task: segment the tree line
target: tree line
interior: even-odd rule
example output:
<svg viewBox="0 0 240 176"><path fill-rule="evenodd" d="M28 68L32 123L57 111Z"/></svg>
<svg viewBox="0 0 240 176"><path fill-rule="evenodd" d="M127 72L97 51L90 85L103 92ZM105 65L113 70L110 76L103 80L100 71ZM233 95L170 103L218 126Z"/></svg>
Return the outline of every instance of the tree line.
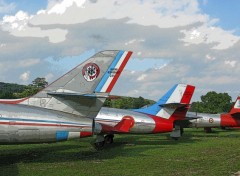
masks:
<svg viewBox="0 0 240 176"><path fill-rule="evenodd" d="M48 84L48 82L44 79L46 78L35 78L37 79L33 80L31 84L27 85L23 85L8 83L0 82L0 99L16 99L21 98L28 97L35 94L40 90L47 86Z"/></svg>
<svg viewBox="0 0 240 176"><path fill-rule="evenodd" d="M214 91L212 91L207 93L207 94L200 97L201 101L193 102L191 106L190 111L194 112L205 113L209 113L213 114L225 112L229 112L233 104L231 96L228 95L228 93L218 93ZM42 89L48 85L48 82L44 79L46 78L35 78L37 79L33 80L31 84L27 85L22 85L7 83L0 82L0 99L16 99L21 98L28 97L35 94ZM105 107L117 108L122 109L136 109L149 105L154 104L155 102L151 100L145 99L141 96L137 98L129 97L120 97L107 99L104 104Z"/></svg>

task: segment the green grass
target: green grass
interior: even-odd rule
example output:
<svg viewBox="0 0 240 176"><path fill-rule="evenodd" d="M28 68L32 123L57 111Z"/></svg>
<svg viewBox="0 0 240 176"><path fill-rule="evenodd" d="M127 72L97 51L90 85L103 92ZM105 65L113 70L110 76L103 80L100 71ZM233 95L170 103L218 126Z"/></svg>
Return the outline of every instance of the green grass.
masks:
<svg viewBox="0 0 240 176"><path fill-rule="evenodd" d="M167 175L171 176L196 175L221 176L232 175L240 170L240 131L234 130L230 131L214 130L215 132L211 134L205 134L202 129L196 130L187 129L181 139L177 141L172 140L166 134L148 135L115 135L114 144L106 146L104 150L100 151L96 151L90 143L93 142L93 138L87 138L80 140L69 141L60 143L50 144L20 145L4 145L0 146L0 176L13 176L22 175L31 176L54 175L58 176L99 175L119 176L124 175L134 176L145 175Z"/></svg>

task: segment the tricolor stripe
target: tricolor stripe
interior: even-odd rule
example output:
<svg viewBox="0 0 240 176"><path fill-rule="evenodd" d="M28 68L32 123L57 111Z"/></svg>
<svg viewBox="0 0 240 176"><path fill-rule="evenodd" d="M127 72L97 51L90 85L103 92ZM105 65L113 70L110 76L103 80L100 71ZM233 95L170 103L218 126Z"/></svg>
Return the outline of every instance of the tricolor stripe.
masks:
<svg viewBox="0 0 240 176"><path fill-rule="evenodd" d="M174 90L170 92L169 91L170 95L167 100L165 104L178 103L184 103L181 101L185 99L183 99L187 86L188 85L178 84L179 85L174 85L176 86ZM177 109L167 108L161 108L157 114L155 115L166 119L169 119L175 111Z"/></svg>
<svg viewBox="0 0 240 176"><path fill-rule="evenodd" d="M132 53L133 52L127 51L119 51L112 63L105 74L104 75L102 79L98 85L95 90L95 92L105 92L109 93L112 89L120 75L125 66L129 59ZM113 74L115 75L112 75Z"/></svg>
<svg viewBox="0 0 240 176"><path fill-rule="evenodd" d="M176 111L177 107L176 108L172 108L167 106L164 107L164 105L179 104L189 104L195 88L194 86L182 84L176 84L156 103L153 105L149 107L141 109L137 109L133 111L152 115L168 119L172 116L175 111Z"/></svg>

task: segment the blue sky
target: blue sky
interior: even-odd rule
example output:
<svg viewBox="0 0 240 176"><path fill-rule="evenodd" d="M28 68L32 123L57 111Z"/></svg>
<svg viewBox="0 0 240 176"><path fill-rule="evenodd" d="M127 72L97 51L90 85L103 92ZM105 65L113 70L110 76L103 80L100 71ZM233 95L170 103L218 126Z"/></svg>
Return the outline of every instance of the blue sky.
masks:
<svg viewBox="0 0 240 176"><path fill-rule="evenodd" d="M31 14L33 14L37 12L38 10L43 9L47 7L48 1L46 0L35 0L37 1L31 0L23 0L19 1L15 0L5 0L6 3L11 4L9 3L14 3L16 6L15 10L14 10L10 13L14 13L20 10L25 11L26 11Z"/></svg>
<svg viewBox="0 0 240 176"><path fill-rule="evenodd" d="M200 4L201 11L202 11L208 14L213 18L218 18L219 20L218 25L227 30L236 30L236 34L240 35L240 25L239 27L240 21L240 15L239 11L240 7L240 4L238 0L232 0L228 1L224 0L211 0L205 1L203 0L199 0Z"/></svg>
<svg viewBox="0 0 240 176"><path fill-rule="evenodd" d="M168 88L177 83L185 83L197 86L195 97L199 97L209 91L228 92L234 99L240 93L237 75L240 71L240 25L240 4L238 0L163 0L159 1L149 0L103 0L99 1L85 0L41 0L36 1L28 0L15 1L11 0L0 0L0 82L14 82L22 84L28 84L38 76L45 77L51 82L98 51L111 49L130 50L134 53L120 79L113 90L113 94L132 96L142 96L157 100Z"/></svg>

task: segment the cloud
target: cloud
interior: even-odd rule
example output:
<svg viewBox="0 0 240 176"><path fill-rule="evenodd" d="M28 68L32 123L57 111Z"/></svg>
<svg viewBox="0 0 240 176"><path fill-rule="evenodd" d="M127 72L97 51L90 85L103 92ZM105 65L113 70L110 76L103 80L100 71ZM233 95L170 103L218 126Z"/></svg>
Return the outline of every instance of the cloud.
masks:
<svg viewBox="0 0 240 176"><path fill-rule="evenodd" d="M143 74L137 78L137 81L142 81L148 76L145 74Z"/></svg>
<svg viewBox="0 0 240 176"><path fill-rule="evenodd" d="M237 61L235 60L229 61L231 60L227 60L224 62L226 65L230 65L231 67L235 67L237 63Z"/></svg>
<svg viewBox="0 0 240 176"><path fill-rule="evenodd" d="M19 78L21 80L25 82L29 80L30 75L30 71L29 71L22 73Z"/></svg>
<svg viewBox="0 0 240 176"><path fill-rule="evenodd" d="M205 25L203 25L196 28L193 28L189 30L182 30L181 33L182 31L185 35L185 38L181 39L185 42L186 47L187 46L191 44L200 44L204 43L209 44L213 44L213 45L212 49L223 50L221 49L226 49L233 46L235 44L239 41L240 37L238 36L233 35L233 32L235 31L226 31L220 28L216 27L209 27Z"/></svg>
<svg viewBox="0 0 240 176"><path fill-rule="evenodd" d="M150 66L153 63L152 59L164 60L163 64L150 68L138 70L128 70L124 72L116 86L122 88L115 88L113 93L131 96L146 96L153 99L157 98L174 84L179 83L187 83L195 85L199 88L198 97L202 90L209 90L230 91L235 96L239 86L236 81L235 75L239 73L239 63L238 63L240 52L240 38L231 30L225 30L216 25L219 20L208 15L202 12L197 0L167 0L163 1L147 0L134 0L130 1L124 0L103 0L99 1L93 0L49 0L47 8L39 10L36 14L29 14L24 11L19 11L14 15L5 15L0 23L0 36L1 40L0 49L0 69L1 79L17 81L13 76L8 74L10 69L17 75L26 73L26 67L30 72L29 79L39 76L46 76L47 79L52 80L61 74L53 69L51 63L47 62L47 58L58 59L71 56L77 56L86 51L92 50L96 51L108 49L115 49L132 50L134 53L133 58L138 60L143 59L148 61ZM207 6L207 1L203 2Z"/></svg>
<svg viewBox="0 0 240 176"><path fill-rule="evenodd" d="M39 27L35 27L30 25L29 22L30 19L34 17L29 15L26 12L20 11L18 12L17 12L15 16L4 16L1 25L2 23L2 28L4 31L8 31L13 35L19 37L34 37L43 38L47 37L49 38L49 42L54 43L58 43L64 41L66 37L67 33L67 31L63 29L57 29L59 28L53 29L49 29L43 30Z"/></svg>

